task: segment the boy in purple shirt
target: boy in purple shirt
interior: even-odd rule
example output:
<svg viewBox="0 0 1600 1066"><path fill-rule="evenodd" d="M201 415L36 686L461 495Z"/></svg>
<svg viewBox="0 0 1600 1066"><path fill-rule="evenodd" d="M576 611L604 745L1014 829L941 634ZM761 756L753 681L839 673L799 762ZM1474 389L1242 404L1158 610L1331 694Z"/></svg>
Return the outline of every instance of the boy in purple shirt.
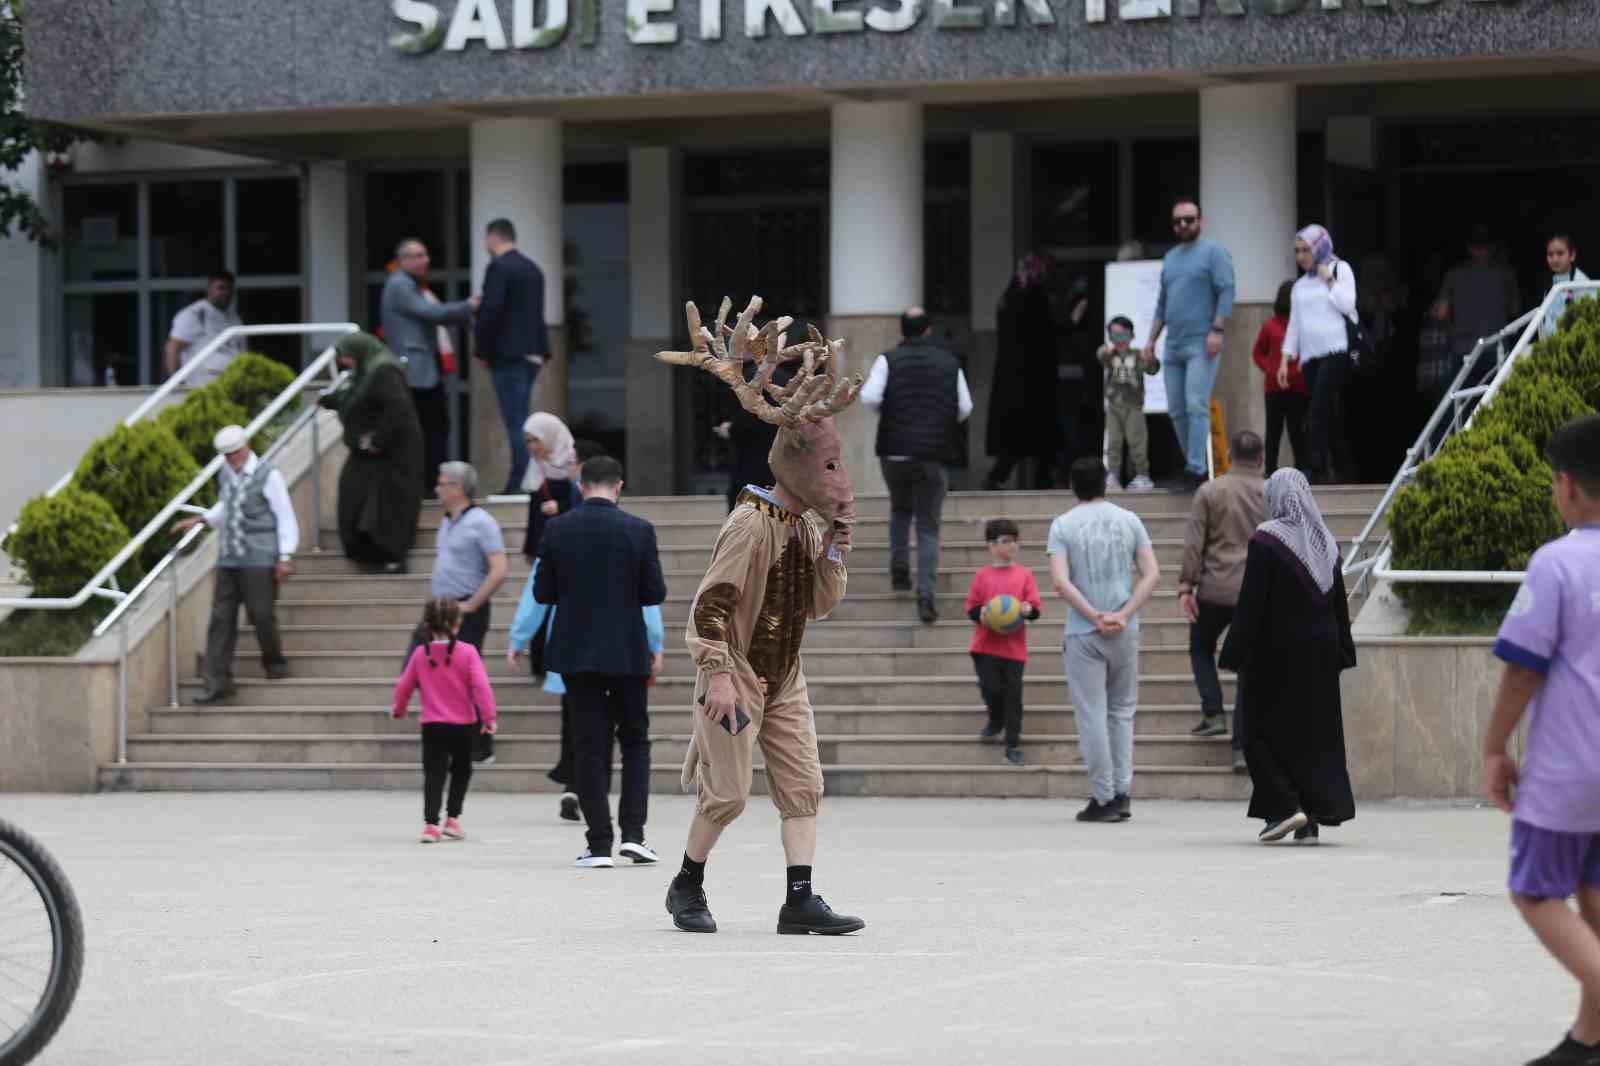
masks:
<svg viewBox="0 0 1600 1066"><path fill-rule="evenodd" d="M1542 547L1531 559L1525 580L1500 630L1493 653L1506 663L1484 745L1485 792L1491 803L1513 815L1509 888L1514 904L1547 949L1580 982L1582 997L1577 1020L1559 1046L1527 1066L1600 1066L1600 638L1600 431L1600 415L1574 420L1555 433L1549 446L1555 504L1572 533ZM1505 747L1521 716L1531 708L1525 756L1519 772ZM1576 912L1566 902L1576 894Z"/></svg>

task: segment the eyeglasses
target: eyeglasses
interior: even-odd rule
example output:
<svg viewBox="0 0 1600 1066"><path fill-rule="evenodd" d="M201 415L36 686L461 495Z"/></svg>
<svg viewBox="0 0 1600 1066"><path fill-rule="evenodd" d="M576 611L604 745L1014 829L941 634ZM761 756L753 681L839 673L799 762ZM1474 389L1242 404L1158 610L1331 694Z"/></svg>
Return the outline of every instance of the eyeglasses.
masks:
<svg viewBox="0 0 1600 1066"><path fill-rule="evenodd" d="M1174 227L1180 227L1191 226L1197 224L1199 219L1198 215L1191 216L1187 215L1184 216L1173 216L1172 223Z"/></svg>
<svg viewBox="0 0 1600 1066"><path fill-rule="evenodd" d="M1130 342L1133 338L1133 332L1118 330L1108 331L1108 339L1115 343L1124 342Z"/></svg>

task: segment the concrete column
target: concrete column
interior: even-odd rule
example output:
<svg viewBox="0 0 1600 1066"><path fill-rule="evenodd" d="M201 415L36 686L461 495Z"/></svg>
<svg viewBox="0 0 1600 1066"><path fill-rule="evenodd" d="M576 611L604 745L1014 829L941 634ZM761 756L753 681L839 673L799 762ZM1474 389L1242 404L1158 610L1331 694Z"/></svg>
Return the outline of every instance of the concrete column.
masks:
<svg viewBox="0 0 1600 1066"><path fill-rule="evenodd" d="M971 141L970 213L971 243L970 299L973 341L967 360L967 377L975 408L969 420L968 445L969 468L964 487L977 488L988 467L985 439L997 352L997 309L1012 273L1015 261L1017 148L1016 136L1008 132L973 134Z"/></svg>
<svg viewBox="0 0 1600 1066"><path fill-rule="evenodd" d="M545 317L550 328L551 350L536 383L530 410L545 410L567 417L567 365L564 334L564 265L562 223L563 201L562 172L563 157L562 126L557 120L516 118L474 121L470 130L470 239L472 250L472 292L480 292L488 260L482 237L489 221L505 217L516 227L519 249L541 267L546 280ZM481 483L497 492L509 472L509 451L490 376L474 363L471 376L471 460L479 471Z"/></svg>
<svg viewBox="0 0 1600 1066"><path fill-rule="evenodd" d="M43 334L42 302L42 277L45 267L45 255L36 243L19 234L8 237L0 234L0 290L7 294L7 313L0 327L0 389L37 389L48 380L50 384L58 383L59 377L43 375L41 338ZM0 179L40 199L45 187L42 157L34 154L27 157L17 171L0 171Z"/></svg>
<svg viewBox="0 0 1600 1066"><path fill-rule="evenodd" d="M829 336L847 339L847 370L866 374L877 355L899 343L899 313L923 299L923 228L924 224L923 115L919 103L889 102L834 104L832 115L830 218L830 295ZM876 415L859 404L842 414L838 421L845 448L845 459L857 494L885 491L875 453Z"/></svg>
<svg viewBox="0 0 1600 1066"><path fill-rule="evenodd" d="M679 427L673 368L655 361L655 352L670 348L675 329L681 328L682 310L676 301L675 267L678 261L680 204L677 157L669 147L644 147L629 149L629 231L630 323L625 391L627 436L625 469L629 492L652 495L672 494L676 488L675 442Z"/></svg>
<svg viewBox="0 0 1600 1066"><path fill-rule="evenodd" d="M1230 433L1248 428L1263 432L1265 424L1264 381L1251 360L1251 348L1261 324L1270 316L1277 287L1294 272L1292 246L1296 223L1296 90L1292 84L1264 84L1201 89L1200 97L1201 198L1207 235L1227 247L1233 258L1237 283L1235 305L1215 389Z"/></svg>
<svg viewBox="0 0 1600 1066"><path fill-rule="evenodd" d="M347 168L341 163L315 163L308 166L306 178L307 273L308 283L307 306L308 322L334 322L352 320L351 294L350 185ZM319 349L331 342L331 338L317 338L312 343Z"/></svg>

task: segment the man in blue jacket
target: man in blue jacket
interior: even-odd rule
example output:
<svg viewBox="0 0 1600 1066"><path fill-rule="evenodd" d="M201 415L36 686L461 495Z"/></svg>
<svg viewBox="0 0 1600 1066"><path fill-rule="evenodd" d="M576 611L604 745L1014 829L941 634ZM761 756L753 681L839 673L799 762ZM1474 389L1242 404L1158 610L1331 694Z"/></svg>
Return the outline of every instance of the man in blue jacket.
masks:
<svg viewBox="0 0 1600 1066"><path fill-rule="evenodd" d="M1208 479L1207 447L1210 437L1210 401L1224 344L1227 319L1232 315L1236 279L1230 253L1218 243L1202 238L1203 218L1196 198L1183 198L1173 204L1171 219L1176 243L1164 258L1157 304L1145 350L1147 359L1154 359L1156 340L1166 328L1167 339L1163 363L1168 409L1187 465L1179 489L1192 492Z"/></svg>
<svg viewBox="0 0 1600 1066"><path fill-rule="evenodd" d="M650 779L650 751L647 686L655 666L641 608L662 603L667 595L653 527L648 521L623 511L616 505L623 485L622 464L607 455L587 459L580 471L584 505L552 520L543 533L533 594L539 603L559 606L546 644L545 667L562 675L571 702L574 756L572 780L587 827L588 848L574 863L581 868L612 867L613 828L607 792L612 735L616 736L622 755L622 785L617 817L622 829L621 854L640 864L658 859L644 841Z"/></svg>
<svg viewBox="0 0 1600 1066"><path fill-rule="evenodd" d="M488 367L492 378L510 449L511 469L504 493L520 493L529 462L523 438L523 425L529 413L531 391L539 371L551 352L544 315L545 279L540 267L517 249L515 228L507 218L489 222L484 243L491 258L485 276L475 333L477 358Z"/></svg>

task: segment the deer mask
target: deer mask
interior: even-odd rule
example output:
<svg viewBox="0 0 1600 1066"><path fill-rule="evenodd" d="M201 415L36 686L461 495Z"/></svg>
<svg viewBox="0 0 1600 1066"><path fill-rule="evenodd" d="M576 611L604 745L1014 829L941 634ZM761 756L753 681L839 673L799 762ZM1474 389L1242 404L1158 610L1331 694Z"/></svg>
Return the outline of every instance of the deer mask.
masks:
<svg viewBox="0 0 1600 1066"><path fill-rule="evenodd" d="M833 416L856 400L863 384L859 375L840 380L844 341L827 341L811 326L808 341L785 347L790 317L776 318L757 331L753 323L763 304L756 295L731 329L726 323L732 303L724 298L713 331L704 328L696 304L688 302L686 312L693 352L658 352L657 359L670 364L699 367L730 386L745 410L780 429L768 459L779 487L830 523L829 543L847 545L854 517L853 496ZM802 367L784 387L773 386L772 378L777 366L799 359ZM753 378L747 382L742 368L748 360L758 364Z"/></svg>

